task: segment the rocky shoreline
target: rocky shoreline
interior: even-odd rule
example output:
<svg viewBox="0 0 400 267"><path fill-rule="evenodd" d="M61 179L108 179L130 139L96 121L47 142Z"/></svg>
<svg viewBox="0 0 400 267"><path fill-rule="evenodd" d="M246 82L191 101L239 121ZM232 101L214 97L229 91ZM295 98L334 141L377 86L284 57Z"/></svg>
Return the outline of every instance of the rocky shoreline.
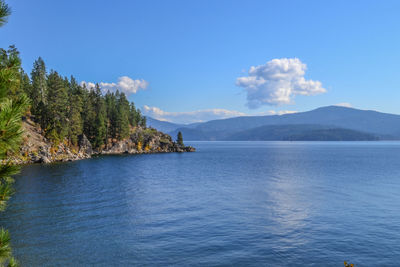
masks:
<svg viewBox="0 0 400 267"><path fill-rule="evenodd" d="M56 145L48 141L42 134L40 129L36 124L29 120L23 121L24 135L24 141L19 154L10 156L9 159L16 164L45 163L73 161L90 158L95 155L130 154L170 153L175 152L194 152L196 148L180 145L172 140L171 136L158 131L152 128L144 128L138 127L132 131L131 135L126 139L121 141L108 139L108 143L99 149L94 149L86 136L84 135L79 136L78 146L70 146L67 142L63 142Z"/></svg>

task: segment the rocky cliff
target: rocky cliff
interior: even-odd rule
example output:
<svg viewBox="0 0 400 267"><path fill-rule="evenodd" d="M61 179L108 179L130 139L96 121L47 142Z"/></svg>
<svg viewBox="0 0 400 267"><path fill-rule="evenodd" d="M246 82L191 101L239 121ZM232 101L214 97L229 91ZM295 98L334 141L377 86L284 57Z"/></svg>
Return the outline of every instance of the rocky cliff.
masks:
<svg viewBox="0 0 400 267"><path fill-rule="evenodd" d="M27 118L23 122L24 133L23 142L19 153L15 155L10 155L11 160L18 164L37 163L47 163L63 161L71 161L89 158L94 155L121 154L125 153L130 154L160 153L177 152L192 152L196 150L192 147L179 145L168 135L151 128L135 128L127 139L121 141L109 139L106 145L100 148L94 149L86 136L84 135L79 136L78 146L70 146L67 141L55 144L45 138L39 126Z"/></svg>

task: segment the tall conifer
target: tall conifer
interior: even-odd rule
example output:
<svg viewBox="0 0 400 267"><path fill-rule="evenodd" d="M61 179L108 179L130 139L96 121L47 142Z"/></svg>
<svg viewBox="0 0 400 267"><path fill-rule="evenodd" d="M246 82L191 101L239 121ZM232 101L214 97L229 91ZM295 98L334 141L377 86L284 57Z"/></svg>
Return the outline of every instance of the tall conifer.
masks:
<svg viewBox="0 0 400 267"><path fill-rule="evenodd" d="M28 98L23 94L14 94L20 87L20 76L21 78L20 67L21 63L16 48L12 47L7 51L0 48L0 160L3 160L0 166L0 210L4 210L10 197L13 192L12 185L13 181L12 176L19 172L19 168L13 165L6 159L9 154L18 151L22 134L21 119L29 103ZM0 265L17 266L18 264L12 256L10 244L10 236L8 230L0 229ZM7 4L4 1L0 0L0 27L6 23L11 11Z"/></svg>

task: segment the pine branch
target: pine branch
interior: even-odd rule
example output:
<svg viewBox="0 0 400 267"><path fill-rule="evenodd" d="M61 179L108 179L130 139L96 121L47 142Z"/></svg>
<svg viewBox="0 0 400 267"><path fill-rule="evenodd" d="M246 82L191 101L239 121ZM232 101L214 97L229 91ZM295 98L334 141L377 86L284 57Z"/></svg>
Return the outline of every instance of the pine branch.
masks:
<svg viewBox="0 0 400 267"><path fill-rule="evenodd" d="M8 19L8 15L9 16L11 15L11 11L10 7L5 3L6 2L0 1L0 27L7 23Z"/></svg>

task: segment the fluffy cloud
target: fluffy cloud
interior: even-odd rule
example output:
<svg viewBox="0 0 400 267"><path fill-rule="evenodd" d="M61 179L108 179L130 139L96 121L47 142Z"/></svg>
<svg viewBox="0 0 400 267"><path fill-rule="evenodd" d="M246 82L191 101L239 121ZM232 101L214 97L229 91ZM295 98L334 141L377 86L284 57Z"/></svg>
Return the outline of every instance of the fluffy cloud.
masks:
<svg viewBox="0 0 400 267"><path fill-rule="evenodd" d="M83 81L79 84L82 86L84 86L88 89L95 88L95 83L91 82L87 82Z"/></svg>
<svg viewBox="0 0 400 267"><path fill-rule="evenodd" d="M141 90L145 90L148 86L148 82L142 79L138 79L134 80L127 76L123 76L118 78L118 82L116 83L110 83L100 82L99 85L103 93L105 93L109 91L113 92L117 90L124 92L126 94L134 94L138 91ZM81 83L82 87L84 85L89 89L96 86L95 85L95 84L91 82L82 81Z"/></svg>
<svg viewBox="0 0 400 267"><path fill-rule="evenodd" d="M242 112L223 109L210 109L193 111L185 112L170 112L164 111L157 107L150 107L145 105L142 109L143 114L162 121L167 121L177 123L185 124L199 122L203 122L218 119L222 119L241 116L250 116L250 115ZM294 113L297 111L277 111L271 110L264 112L251 115L280 115Z"/></svg>
<svg viewBox="0 0 400 267"><path fill-rule="evenodd" d="M334 104L334 106L346 107L351 108L352 108L352 105L350 103L345 102L341 103Z"/></svg>
<svg viewBox="0 0 400 267"><path fill-rule="evenodd" d="M305 72L307 68L306 65L296 58L283 58L281 59L274 59L263 65L256 66L252 66L248 72L248 76L237 78L236 85L244 88L247 93L247 105L252 109L257 108L263 105L272 105L289 104L293 102L292 98L296 95L314 95L327 92L323 87L320 81L308 80L304 78Z"/></svg>

